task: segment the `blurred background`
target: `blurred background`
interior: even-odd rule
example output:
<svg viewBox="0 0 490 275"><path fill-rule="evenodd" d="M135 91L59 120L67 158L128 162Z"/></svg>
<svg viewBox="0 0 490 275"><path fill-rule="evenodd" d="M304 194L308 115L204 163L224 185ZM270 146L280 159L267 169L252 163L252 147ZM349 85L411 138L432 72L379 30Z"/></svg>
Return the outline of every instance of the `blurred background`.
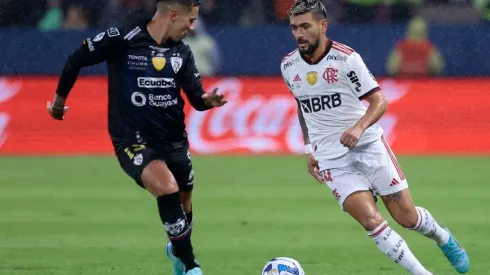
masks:
<svg viewBox="0 0 490 275"><path fill-rule="evenodd" d="M124 174L113 155L107 129L107 84L105 63L83 69L67 103L71 108L63 122L55 121L47 115L46 102L52 99L62 67L68 56L83 40L134 18L153 16L155 3L151 0L0 0L0 217L0 275L81 274L167 274L171 267L163 260L163 234L154 201ZM185 39L193 51L206 89L217 87L228 97L229 103L218 110L197 113L186 104L186 118L196 178L195 210L196 228L193 234L199 259L211 274L257 274L269 258L286 255L298 259L309 274L367 274L404 274L377 252L360 228L340 210L328 188L314 183L306 170L301 132L297 119L296 106L280 75L280 64L284 56L296 48L288 23L287 11L294 0L203 0L197 30ZM417 204L427 208L456 234L471 256L473 274L489 274L490 264L485 257L490 245L482 241L490 230L489 209L490 122L490 0L324 0L329 16L328 37L356 49L378 81L391 106L380 121L388 141L399 158ZM452 270L434 246L419 236L402 233L412 249L435 274L452 274ZM356 265L348 264L354 256Z"/></svg>

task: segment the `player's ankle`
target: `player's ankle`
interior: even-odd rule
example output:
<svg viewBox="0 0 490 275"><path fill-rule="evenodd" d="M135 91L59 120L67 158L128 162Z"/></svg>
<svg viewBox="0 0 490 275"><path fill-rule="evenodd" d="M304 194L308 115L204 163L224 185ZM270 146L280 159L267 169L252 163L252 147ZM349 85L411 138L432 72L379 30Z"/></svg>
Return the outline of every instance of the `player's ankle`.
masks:
<svg viewBox="0 0 490 275"><path fill-rule="evenodd" d="M185 272L189 272L188 271L193 269L196 268L200 267L200 265L194 260L191 261L186 263L187 262L183 262L185 267Z"/></svg>

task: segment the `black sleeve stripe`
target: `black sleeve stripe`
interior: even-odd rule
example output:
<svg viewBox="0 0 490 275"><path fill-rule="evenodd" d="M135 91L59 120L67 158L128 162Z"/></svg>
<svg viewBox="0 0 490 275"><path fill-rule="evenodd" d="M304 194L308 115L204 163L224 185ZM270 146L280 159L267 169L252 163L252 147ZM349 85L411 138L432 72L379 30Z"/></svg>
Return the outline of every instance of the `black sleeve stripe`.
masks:
<svg viewBox="0 0 490 275"><path fill-rule="evenodd" d="M365 99L370 96L370 95L375 93L382 90L381 89L378 85L378 87L376 87L370 90L370 91L359 97L360 102L361 101Z"/></svg>

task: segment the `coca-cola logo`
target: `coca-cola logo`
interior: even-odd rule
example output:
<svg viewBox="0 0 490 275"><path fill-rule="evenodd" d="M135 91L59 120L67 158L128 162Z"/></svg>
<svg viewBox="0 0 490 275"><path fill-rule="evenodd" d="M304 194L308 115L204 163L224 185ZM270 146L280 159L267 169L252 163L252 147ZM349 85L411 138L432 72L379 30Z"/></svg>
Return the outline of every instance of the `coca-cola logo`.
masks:
<svg viewBox="0 0 490 275"><path fill-rule="evenodd" d="M293 147L297 142L295 137L299 136L301 141L301 133L297 120L295 100L287 93L282 94L272 91L266 94L262 91L247 91L248 97L244 97L244 86L241 80L234 78L225 78L215 83L210 89L218 87L225 96L229 103L220 108L216 108L207 112L199 112L192 110L188 116L188 128L190 142L194 150L199 153L211 153L242 150L255 153L270 152L284 152L284 141Z"/></svg>
<svg viewBox="0 0 490 275"><path fill-rule="evenodd" d="M6 78L0 78L0 104L5 102L9 100L14 96L20 91L21 85L14 83L9 83ZM6 130L10 117L8 113L4 112L0 112L0 147L7 141L8 137Z"/></svg>
<svg viewBox="0 0 490 275"><path fill-rule="evenodd" d="M213 109L206 112L200 112L193 109L188 113L187 122L187 129L192 149L197 153L204 154L230 152L273 153L282 153L287 152L297 154L303 153L304 147L302 134L297 115L297 106L295 100L287 91L288 87L284 86L284 92L271 90L266 91L256 90L249 90L256 85L245 86L248 83L237 78L224 78L215 83L207 89L212 91L216 86L229 102L222 107ZM386 81L380 85L386 87L385 93L388 101L396 101L406 93L407 89L403 89L393 82ZM397 119L393 115L387 114L379 122L384 129L388 137L396 124ZM277 85L270 86L277 89Z"/></svg>

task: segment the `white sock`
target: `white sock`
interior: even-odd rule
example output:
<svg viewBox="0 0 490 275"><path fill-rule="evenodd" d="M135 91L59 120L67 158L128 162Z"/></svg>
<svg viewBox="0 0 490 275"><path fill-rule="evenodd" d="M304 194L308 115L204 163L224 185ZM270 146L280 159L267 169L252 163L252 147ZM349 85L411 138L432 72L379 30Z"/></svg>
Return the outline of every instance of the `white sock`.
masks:
<svg viewBox="0 0 490 275"><path fill-rule="evenodd" d="M429 211L421 207L416 207L417 212L418 216L417 226L413 229L419 233L435 241L437 245L442 246L446 244L449 240L449 233L438 224L432 216Z"/></svg>
<svg viewBox="0 0 490 275"><path fill-rule="evenodd" d="M378 248L386 255L392 260L414 275L427 275L432 274L426 270L413 254L408 247L408 246L401 236L392 229L385 220L382 224L372 231L368 232L369 236L374 240Z"/></svg>

